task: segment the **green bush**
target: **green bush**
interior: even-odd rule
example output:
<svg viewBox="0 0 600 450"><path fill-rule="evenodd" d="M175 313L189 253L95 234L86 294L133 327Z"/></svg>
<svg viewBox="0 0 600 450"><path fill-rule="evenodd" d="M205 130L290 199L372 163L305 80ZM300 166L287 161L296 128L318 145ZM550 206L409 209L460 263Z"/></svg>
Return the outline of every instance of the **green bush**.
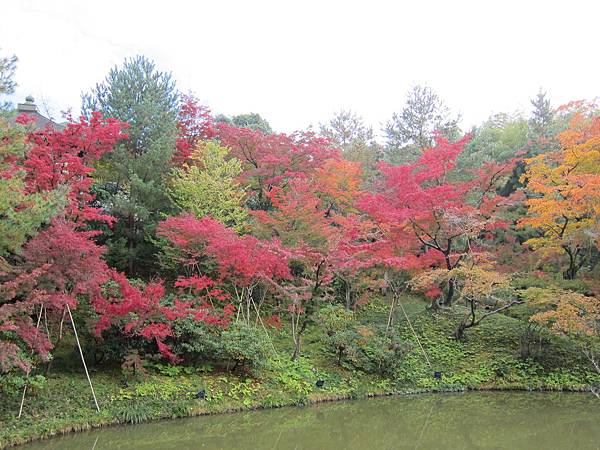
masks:
<svg viewBox="0 0 600 450"><path fill-rule="evenodd" d="M261 329L241 323L230 326L230 327L222 331L220 343L222 347L222 358L232 364L231 371L241 368L252 370L259 368L263 365L269 353L269 343Z"/></svg>
<svg viewBox="0 0 600 450"><path fill-rule="evenodd" d="M196 364L204 363L207 361L215 361L219 359L223 351L222 345L220 337L221 333L220 329L192 319L183 319L177 321L174 327L174 342L173 349L176 354L181 357L185 363Z"/></svg>
<svg viewBox="0 0 600 450"><path fill-rule="evenodd" d="M402 341L395 329L391 328L387 330L383 327L358 327L357 334L361 337L357 340L356 351L352 356L351 360L354 367L367 373L377 374L388 377L394 376L397 371L402 368L405 356L410 347L408 343Z"/></svg>
<svg viewBox="0 0 600 450"><path fill-rule="evenodd" d="M338 365L344 365L368 373L378 374L382 376L392 376L402 365L404 355L408 348L394 329L387 330L383 327L370 327L357 325L352 312L346 310L340 305L328 305L318 312L317 321L325 333L323 340L328 351L334 354Z"/></svg>
<svg viewBox="0 0 600 450"><path fill-rule="evenodd" d="M347 355L353 351L359 336L356 332L352 311L347 311L342 305L327 305L320 310L316 316L316 321L325 333L324 342L328 350L336 356L337 365L342 365L343 360Z"/></svg>

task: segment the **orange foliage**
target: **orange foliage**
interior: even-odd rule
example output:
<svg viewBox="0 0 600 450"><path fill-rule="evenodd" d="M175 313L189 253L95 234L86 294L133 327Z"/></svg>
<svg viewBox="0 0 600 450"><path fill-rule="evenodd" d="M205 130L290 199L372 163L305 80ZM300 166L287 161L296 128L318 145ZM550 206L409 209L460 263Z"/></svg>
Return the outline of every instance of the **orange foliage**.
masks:
<svg viewBox="0 0 600 450"><path fill-rule="evenodd" d="M522 179L528 180L528 188L533 195L525 202L528 207L528 215L520 221L520 227L529 226L537 228L541 235L526 241L532 248L547 253L565 252L569 257L569 267L566 274L568 278L573 278L581 264L585 249L593 245L599 245L600 219L600 117L575 113L571 118L568 129L557 136L561 146L560 151L539 155L527 160L528 168Z"/></svg>

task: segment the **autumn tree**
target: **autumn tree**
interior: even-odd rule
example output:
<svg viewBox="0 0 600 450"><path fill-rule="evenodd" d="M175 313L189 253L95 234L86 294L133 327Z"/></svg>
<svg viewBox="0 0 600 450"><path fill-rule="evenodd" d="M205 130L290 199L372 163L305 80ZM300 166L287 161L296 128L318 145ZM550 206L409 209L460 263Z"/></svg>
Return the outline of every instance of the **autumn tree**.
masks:
<svg viewBox="0 0 600 450"><path fill-rule="evenodd" d="M26 356L29 350L43 359L47 358L52 347L47 331L47 319L60 320L66 309L74 309L83 298L90 302L101 294L101 286L108 278L109 268L101 258L104 250L92 240L98 232L85 230L89 221L111 221L111 217L104 214L102 210L92 205L95 196L90 193L92 166L123 137L124 124L112 119L103 119L100 114L94 113L89 120L84 118L69 124L62 130L47 129L31 133L27 139L27 145L23 151L19 140L13 143L11 150L3 154L5 163L13 163L3 178L14 182L19 191L6 202L12 209L5 226L9 228L17 223L19 232L11 235L16 239L23 240L35 231L39 231L23 247L11 268L0 273L0 365L3 371L19 368L28 373L35 361ZM36 203L56 196L64 200L58 203L49 202L40 209ZM48 227L40 231L35 228L48 219L50 215L55 215ZM29 215L19 215L20 209L31 207ZM44 327L39 326L44 311ZM26 229L20 222L27 218ZM32 318L38 316L34 327ZM8 250L17 251L16 246Z"/></svg>
<svg viewBox="0 0 600 450"><path fill-rule="evenodd" d="M427 291L431 286L447 284L451 282L457 287L458 293L456 302L465 304L465 312L454 333L455 339L463 339L465 331L470 328L478 326L481 322L491 316L502 312L515 305L524 303L519 297L511 292L510 278L497 270L487 254L483 253L474 254L470 253L462 264L449 270L439 268L423 272L413 278L409 283L414 290Z"/></svg>
<svg viewBox="0 0 600 450"><path fill-rule="evenodd" d="M93 165L115 147L119 142L127 137L125 131L127 125L115 119L107 118L96 112L91 114L89 120L82 116L78 122L72 121L62 131L49 128L32 133L28 137L30 147L23 165L27 173L26 180L28 191L32 193L50 192L58 189L62 186L68 187L66 216L80 225L93 221L112 223L113 217L100 207L93 204L97 197L91 191L93 180L90 175L94 172Z"/></svg>
<svg viewBox="0 0 600 450"><path fill-rule="evenodd" d="M388 161L395 163L404 163L413 161L418 158L421 152L433 145L436 132L448 139L455 138L458 134L458 128L459 116L453 117L449 109L435 92L428 86L416 85L409 90L406 96L404 108L398 113L394 113L383 129L386 137L386 157Z"/></svg>
<svg viewBox="0 0 600 450"><path fill-rule="evenodd" d="M533 227L540 233L525 243L545 257L563 254L566 258L566 268L563 273L564 278L573 279L589 260L590 249L598 248L599 215L600 211L599 206L598 187L600 183L600 166L597 161L600 147L600 119L595 116L589 117L577 112L571 119L569 128L558 135L561 149L557 151L539 155L527 160L527 169L523 177L531 194L526 201L528 215L520 220L521 227Z"/></svg>
<svg viewBox="0 0 600 450"><path fill-rule="evenodd" d="M239 159L242 163L242 172L239 180L249 188L248 206L252 209L270 209L270 202L268 194L274 186L284 186L292 179L299 177L306 177L326 160L339 155L339 151L332 148L328 141L309 132L298 132L290 135L282 134L266 134L261 131L235 127L222 123L218 127L218 136L222 145L231 149L230 157Z"/></svg>
<svg viewBox="0 0 600 450"><path fill-rule="evenodd" d="M364 195L359 204L381 227L391 248L401 251L392 261L395 267L413 270L420 268L427 270L431 267L441 267L450 272L460 267L474 248L485 245L486 237L504 223L496 218L496 211L504 199L496 194L495 189L512 167L512 160L499 165L492 163L484 165L468 181L456 181L450 176L456 165L456 160L468 140L467 136L454 144L443 138L437 138L436 146L425 151L415 163L398 166L381 163L382 180L379 191ZM451 276L444 287L444 305L451 305L456 291L456 280ZM437 306L437 299L431 305Z"/></svg>
<svg viewBox="0 0 600 450"><path fill-rule="evenodd" d="M52 216L58 213L64 207L66 190L62 188L50 191L33 192L27 189L25 178L27 173L23 164L27 148L25 129L23 125L13 124L0 117L0 268L6 271L6 258L19 253L23 244L38 231L42 224L49 222ZM26 119L22 117L17 120L24 123Z"/></svg>
<svg viewBox="0 0 600 450"><path fill-rule="evenodd" d="M241 162L235 158L226 159L229 150L214 142L203 142L198 144L195 150L189 157L190 163L174 171L170 184L169 191L172 198L183 210L191 212L198 218L209 216L237 230L241 230L244 226L247 218L247 213L243 206L245 194L237 179L241 172Z"/></svg>
<svg viewBox="0 0 600 450"><path fill-rule="evenodd" d="M2 300L0 304L0 328L4 337L0 341L0 365L5 372L16 366L28 373L32 366L32 361L23 350L30 350L43 359L47 359L52 346L44 326L40 326L40 320L43 309L47 311L46 317L59 321L67 306L74 310L83 296L90 300L101 294L101 286L108 278L108 268L101 258L103 251L92 239L94 232L77 230L74 222L58 218L54 220L51 226L38 234L27 243L23 251L23 263L8 276L4 276L0 288ZM37 319L36 326L32 317Z"/></svg>
<svg viewBox="0 0 600 450"><path fill-rule="evenodd" d="M179 167L185 163L190 163L190 156L201 141L206 141L212 139L215 135L213 120L210 110L207 106L200 104L199 100L192 94L181 94L177 120L177 127L178 133L175 153L173 156L173 162L175 167Z"/></svg>
<svg viewBox="0 0 600 450"><path fill-rule="evenodd" d="M349 308L353 306L352 299L358 270L372 265L372 228L362 223L362 218L355 213L354 202L360 195L361 173L359 164L335 159L324 161L313 177L292 178L284 187L273 186L268 194L272 207L267 211L255 211L255 232L262 237L276 237L288 249L292 266L296 275L294 279L279 287L279 292L288 303L294 346L293 359L300 355L302 335L312 323L321 303L332 296L332 283L336 276L345 280Z"/></svg>
<svg viewBox="0 0 600 450"><path fill-rule="evenodd" d="M108 258L116 267L133 275L146 272L153 264L156 250L150 239L152 229L162 214L171 210L172 206L165 187L176 147L177 133L178 94L170 74L157 70L154 63L141 55L124 61L123 66L112 68L105 80L83 97L83 111L87 116L92 111L99 111L105 115L129 123L128 138L124 140L100 163L96 174L98 199L109 212L118 219L112 230L106 230L105 241L110 250Z"/></svg>
<svg viewBox="0 0 600 450"><path fill-rule="evenodd" d="M600 301L596 295L589 294L585 295L577 292L564 290L555 286L549 286L542 288L530 288L524 291L523 295L527 301L537 308L538 312L533 315L529 320L543 325L556 334L565 337L575 338L580 347L583 354L590 362L596 371L600 374Z"/></svg>
<svg viewBox="0 0 600 450"><path fill-rule="evenodd" d="M173 216L160 223L156 234L166 241L166 256L182 269L175 285L199 290L209 287L214 287L216 283L223 287L235 301L237 308L237 319L241 318L249 323L252 315L260 321L260 309L265 299L268 290L282 280L290 278L286 253L280 247L277 241L260 240L250 235L240 236L232 229L209 217L198 219L190 215Z"/></svg>

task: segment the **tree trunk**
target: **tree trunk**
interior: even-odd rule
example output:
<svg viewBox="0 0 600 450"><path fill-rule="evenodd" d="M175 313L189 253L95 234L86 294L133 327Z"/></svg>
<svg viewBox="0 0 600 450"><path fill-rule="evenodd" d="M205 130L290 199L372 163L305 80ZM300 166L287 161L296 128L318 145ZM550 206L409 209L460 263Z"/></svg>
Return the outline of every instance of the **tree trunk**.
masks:
<svg viewBox="0 0 600 450"><path fill-rule="evenodd" d="M348 312L351 309L352 305L351 296L351 292L347 282L346 284L345 282L346 287L345 292L345 308Z"/></svg>
<svg viewBox="0 0 600 450"><path fill-rule="evenodd" d="M444 306L448 306L449 308L452 304L452 302L455 292L455 281L452 277L448 282L447 290L443 303Z"/></svg>
<svg viewBox="0 0 600 450"><path fill-rule="evenodd" d="M454 336L455 340L462 340L464 337L464 332L469 326L467 322L466 324L463 320L461 322L455 331Z"/></svg>
<svg viewBox="0 0 600 450"><path fill-rule="evenodd" d="M448 282L446 294L443 303L444 306L451 307L452 303L455 292L455 281L452 277ZM451 242L448 242L448 246L445 252L445 261L448 272L454 268L450 259Z"/></svg>
<svg viewBox="0 0 600 450"><path fill-rule="evenodd" d="M133 254L135 247L135 242L134 238L135 234L135 219L132 215L129 218L129 225L128 248L128 267L129 275L132 276L134 275L135 266Z"/></svg>
<svg viewBox="0 0 600 450"><path fill-rule="evenodd" d="M296 336L294 340L294 351L292 356L292 360L297 360L300 355L301 345L301 337L306 328L308 323L307 320L304 320L299 330L297 330Z"/></svg>

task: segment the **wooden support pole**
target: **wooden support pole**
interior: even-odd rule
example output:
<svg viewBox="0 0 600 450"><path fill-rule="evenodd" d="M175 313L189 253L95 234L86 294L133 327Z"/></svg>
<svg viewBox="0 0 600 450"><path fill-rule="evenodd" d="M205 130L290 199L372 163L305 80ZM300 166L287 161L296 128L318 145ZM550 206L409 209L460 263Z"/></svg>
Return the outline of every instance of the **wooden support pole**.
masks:
<svg viewBox="0 0 600 450"><path fill-rule="evenodd" d="M424 357L425 357L426 361L431 369L433 369L433 367L423 346L422 345L420 340L416 332L413 327L408 315L407 314L401 301L398 298L398 303L402 311L409 326L413 333L414 337L415 337Z"/></svg>
<svg viewBox="0 0 600 450"><path fill-rule="evenodd" d="M83 353L77 333L75 324L70 308L68 304L66 304L67 311L69 315L77 344L82 362L84 367L86 376L91 390L97 411L100 412L99 406L97 400L89 374Z"/></svg>
<svg viewBox="0 0 600 450"><path fill-rule="evenodd" d="M27 389L28 385L29 373L27 373L26 381L23 390L20 406L18 416L18 418L21 418ZM44 306L42 303L40 306L40 310L38 314L37 322L36 326L36 330L39 330L40 323ZM31 354L33 355L33 350L32 348Z"/></svg>

